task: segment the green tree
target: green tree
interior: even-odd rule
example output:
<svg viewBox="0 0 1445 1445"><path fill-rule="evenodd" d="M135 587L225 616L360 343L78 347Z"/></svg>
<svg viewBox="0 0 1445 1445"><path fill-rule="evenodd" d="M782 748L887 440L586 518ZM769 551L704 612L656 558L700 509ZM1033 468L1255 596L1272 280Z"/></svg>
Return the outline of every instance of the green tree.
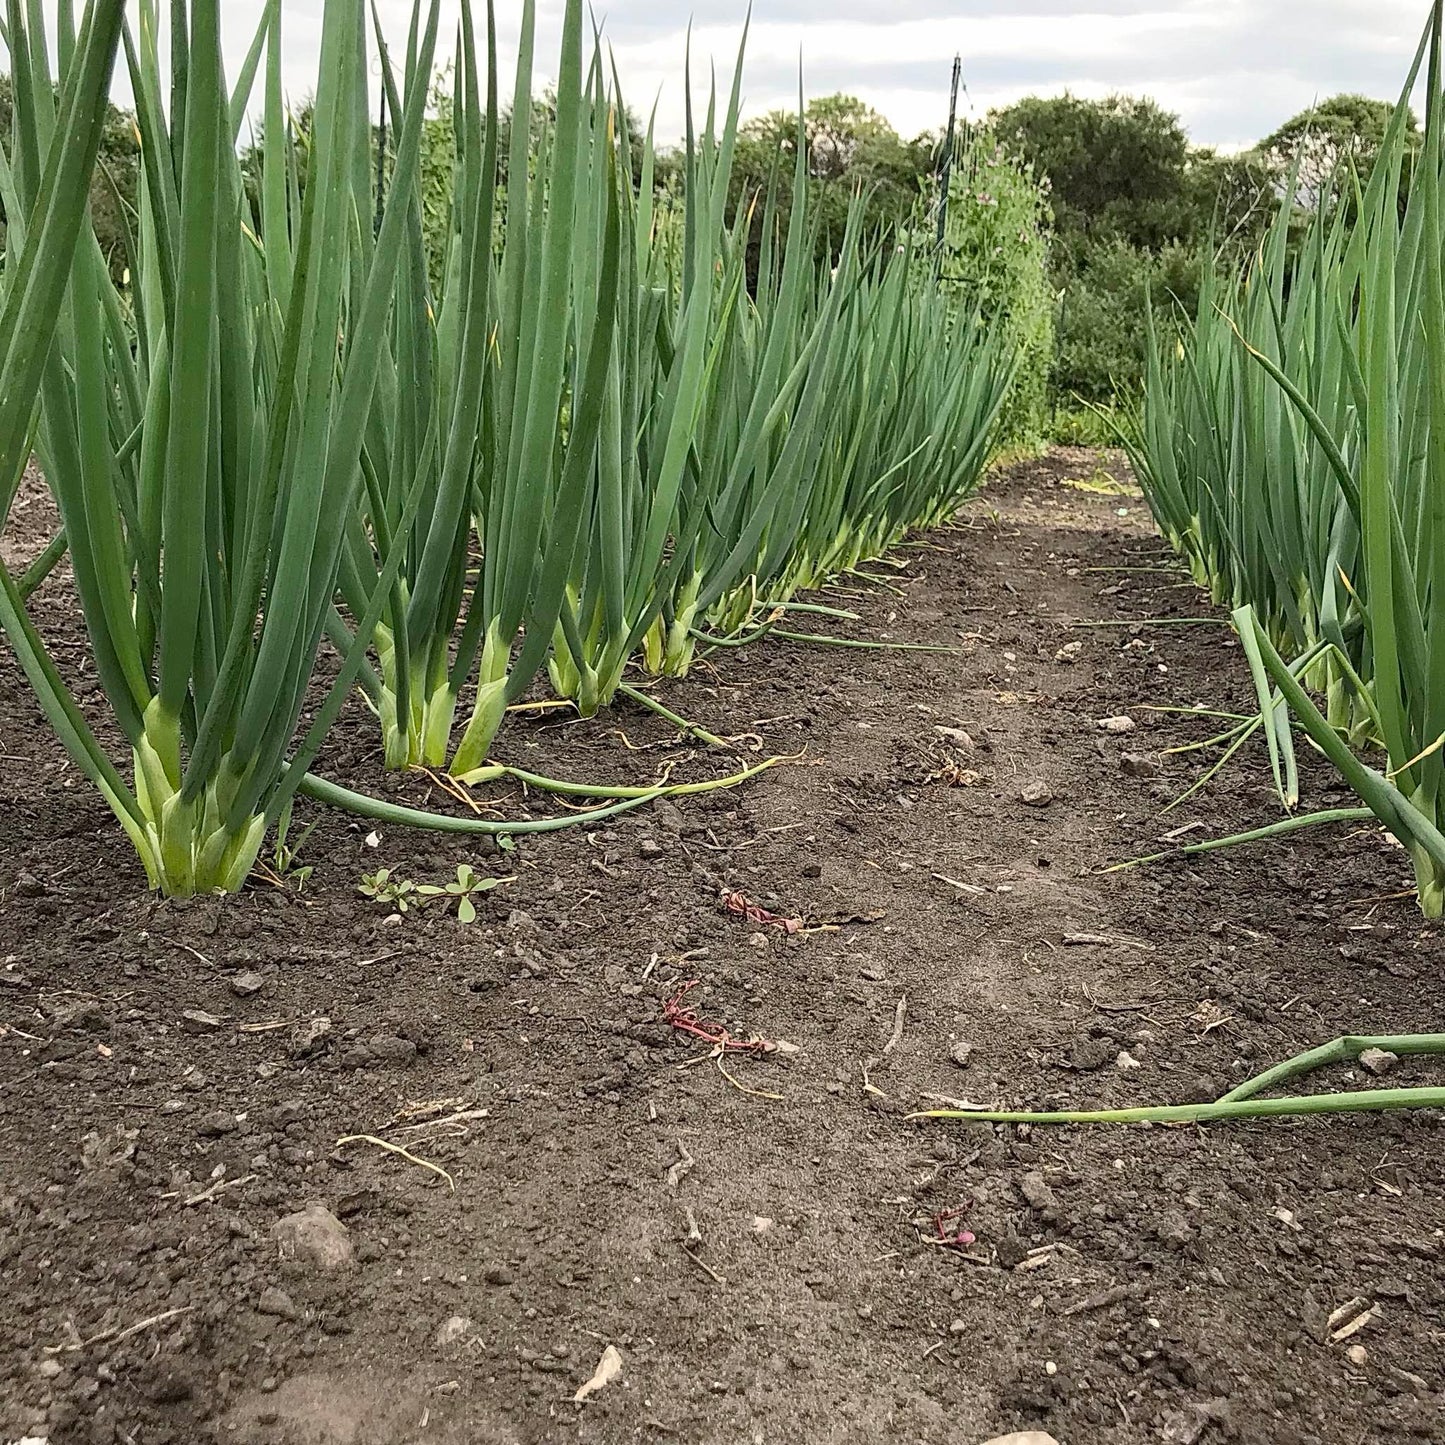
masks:
<svg viewBox="0 0 1445 1445"><path fill-rule="evenodd" d="M129 264L124 239L134 219L138 197L140 150L134 115L110 103L107 111L90 192L90 207L96 236L113 274L119 280ZM0 75L0 133L8 135L12 127L13 99L12 78L8 72ZM3 204L0 204L0 235L3 235Z"/></svg>
<svg viewBox="0 0 1445 1445"><path fill-rule="evenodd" d="M1296 114L1259 143L1257 150L1282 178L1298 167L1299 193L1304 204L1311 205L1329 186L1343 164L1351 164L1363 179L1367 176L1380 149L1395 106L1388 102L1360 95L1340 93ZM1407 145L1410 153L1418 148L1419 135L1417 119L1412 111L1407 116Z"/></svg>
<svg viewBox="0 0 1445 1445"><path fill-rule="evenodd" d="M1241 260L1257 246L1277 202L1278 172L1270 160L1254 152L1230 157L1191 146L1180 119L1146 97L1120 96L1091 101L1067 94L1055 97L1029 97L992 115L992 125L1050 182L1055 225L1049 275L1058 304L1052 385L1056 405L1078 398L1105 406L1142 380L1145 313L1151 296L1160 325L1171 325L1179 305L1191 305L1204 259L1211 254Z"/></svg>
<svg viewBox="0 0 1445 1445"><path fill-rule="evenodd" d="M1056 235L1064 245L1111 236L1152 250L1195 233L1198 217L1187 175L1190 144L1178 117L1148 98L1120 95L1094 101L1067 94L1055 97L1029 97L990 114L990 127L1051 183Z"/></svg>
<svg viewBox="0 0 1445 1445"><path fill-rule="evenodd" d="M1278 201L1277 173L1267 159L1255 151L1225 155L1208 148L1196 148L1190 151L1186 169L1189 205L1195 218L1196 232L1185 240L1208 241L1219 256L1241 261L1252 254L1266 232Z"/></svg>
<svg viewBox="0 0 1445 1445"><path fill-rule="evenodd" d="M906 142L883 116L857 98L840 93L808 101L803 112L813 211L820 218L819 253L824 255L839 243L852 191L861 186L868 192L868 216L875 232L894 231L908 223L918 200L920 179L931 170L935 139L926 135ZM776 170L787 180L796 151L798 126L796 113L778 109L745 123L738 137L732 177L734 202L764 192ZM784 225L790 197L785 184L779 194Z"/></svg>

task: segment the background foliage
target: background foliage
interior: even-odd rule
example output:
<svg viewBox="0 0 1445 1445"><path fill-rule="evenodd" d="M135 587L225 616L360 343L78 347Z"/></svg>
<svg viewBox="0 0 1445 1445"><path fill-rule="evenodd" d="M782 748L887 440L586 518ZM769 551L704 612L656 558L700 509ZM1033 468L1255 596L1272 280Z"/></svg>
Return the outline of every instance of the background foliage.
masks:
<svg viewBox="0 0 1445 1445"><path fill-rule="evenodd" d="M1024 98L963 131L941 264L945 285L974 292L985 310L1007 310L1011 329L1025 342L1025 362L1005 427L1010 441L1106 439L1107 431L1088 410L1137 393L1143 379L1147 305L1157 330L1168 330L1196 304L1202 273L1215 264L1238 270L1254 255L1290 175L1297 171L1300 234L1318 197L1336 195L1329 178L1348 165L1366 180L1380 147L1392 105L1353 93L1332 96L1288 119L1248 151L1227 155L1192 145L1178 117L1145 96L1119 95L1093 100L1067 95ZM873 241L932 247L942 129L906 139L879 113L854 95L836 94L811 99L805 109L810 208L817 219L816 251L837 256L850 197L863 189ZM434 283L441 280L456 151L450 68L437 73L422 149L423 224ZM97 235L118 279L126 267L118 209L135 207L139 157L133 116L112 105L101 147L102 168L90 195ZM781 109L748 120L738 138L729 190L733 207L764 194L777 176L788 177L797 141L796 117ZM661 216L680 181L678 151L662 151L654 174ZM292 116L303 168L312 111L308 100ZM628 114L634 172L640 164L646 122ZM10 79L0 75L0 128L9 124ZM506 157L512 117L504 111L499 122L500 154ZM777 192L780 224L786 226L791 194L785 184ZM547 93L532 102L538 119L551 115L555 100ZM259 134L242 162L248 177L256 174ZM1409 117L1408 151L1419 148L1418 128Z"/></svg>
<svg viewBox="0 0 1445 1445"><path fill-rule="evenodd" d="M1019 372L1002 417L1001 438L1003 446L1036 446L1046 435L1049 411L1048 388L1054 353L1054 299L1049 280L1050 216L1047 185L1038 179L1030 165L1015 158L989 128L970 129L958 148L951 179L942 251L934 260L939 184L931 175L923 185L923 206L915 208L915 245L925 266L936 266L942 285L962 300L977 304L985 315L1001 315L1022 356Z"/></svg>

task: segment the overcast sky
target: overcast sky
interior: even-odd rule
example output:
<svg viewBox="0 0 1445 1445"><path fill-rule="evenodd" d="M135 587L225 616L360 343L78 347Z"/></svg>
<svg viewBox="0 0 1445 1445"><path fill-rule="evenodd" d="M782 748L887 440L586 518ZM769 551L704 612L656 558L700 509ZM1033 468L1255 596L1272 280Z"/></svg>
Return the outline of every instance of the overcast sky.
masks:
<svg viewBox="0 0 1445 1445"><path fill-rule="evenodd" d="M854 92L882 112L907 136L945 121L951 56L962 53L967 104L975 115L1029 93L1101 96L1117 90L1147 94L1181 115L1195 142L1232 148L1250 144L1314 100L1344 89L1393 99L1407 70L1429 7L1420 0L1072 0L755 0L743 89L747 114L787 104L796 94L799 56L808 95ZM730 75L746 0L596 0L596 11L616 56L628 104L645 115L657 98L659 139L675 140L682 128L681 80L687 25L692 20L695 73L705 79L708 58ZM294 100L311 90L323 0L284 0L287 82ZM261 8L261 0L224 0L228 61L234 73ZM549 75L554 61L562 0L539 0L538 72ZM497 0L499 31L508 58L512 52L521 0ZM384 24L398 39L404 36L411 0L377 0ZM442 0L450 35L460 0Z"/></svg>

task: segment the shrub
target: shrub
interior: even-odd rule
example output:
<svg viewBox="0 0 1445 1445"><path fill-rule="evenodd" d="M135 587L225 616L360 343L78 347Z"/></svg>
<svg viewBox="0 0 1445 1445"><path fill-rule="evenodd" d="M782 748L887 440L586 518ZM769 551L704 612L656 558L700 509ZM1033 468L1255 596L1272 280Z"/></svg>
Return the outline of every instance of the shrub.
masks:
<svg viewBox="0 0 1445 1445"><path fill-rule="evenodd" d="M1120 239L1082 245L1055 260L1059 294L1056 341L1051 379L1056 407L1067 407L1073 399L1109 406L1117 397L1136 394L1142 384L1147 347L1146 308L1151 297L1157 329L1173 330L1180 314L1194 312L1206 257L1195 247L1173 243L1154 253Z"/></svg>
<svg viewBox="0 0 1445 1445"><path fill-rule="evenodd" d="M1048 276L1050 211L1046 186L987 129L974 129L961 140L952 173L943 248L936 261L941 282L958 300L979 305L985 318L1005 317L1005 333L1021 356L1017 378L1002 415L997 442L1003 446L1038 445L1045 432L1047 386L1054 348L1054 302ZM925 182L916 221L915 244L928 265L935 265L938 185L932 180Z"/></svg>

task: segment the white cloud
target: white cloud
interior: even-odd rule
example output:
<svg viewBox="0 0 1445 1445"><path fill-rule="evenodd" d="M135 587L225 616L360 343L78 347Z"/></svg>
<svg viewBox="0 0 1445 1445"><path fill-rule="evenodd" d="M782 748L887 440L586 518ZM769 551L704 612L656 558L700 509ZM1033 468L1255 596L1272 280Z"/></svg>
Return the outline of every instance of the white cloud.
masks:
<svg viewBox="0 0 1445 1445"><path fill-rule="evenodd" d="M883 111L905 135L944 123L952 55L961 52L969 103L976 114L1029 93L1099 95L1118 90L1147 94L1178 113L1199 144L1246 144L1320 97L1343 89L1390 97L1402 83L1426 16L1420 0L1064 0L755 0L743 94L748 112L789 105L795 99L800 55L809 95L848 89ZM632 107L645 114L657 98L659 137L673 139L682 132L682 74L690 19L695 79L705 88L711 63L726 84L741 35L746 0L593 0ZM286 84L297 100L312 88L324 0L283 0ZM234 71L262 10L261 0L223 0L227 55ZM538 80L546 78L556 52L563 0L538 0ZM518 31L520 0L497 0L503 77L509 74ZM411 0L378 0L383 25L394 46L404 46ZM449 51L461 0L442 0L443 51ZM480 26L485 8L472 0Z"/></svg>

